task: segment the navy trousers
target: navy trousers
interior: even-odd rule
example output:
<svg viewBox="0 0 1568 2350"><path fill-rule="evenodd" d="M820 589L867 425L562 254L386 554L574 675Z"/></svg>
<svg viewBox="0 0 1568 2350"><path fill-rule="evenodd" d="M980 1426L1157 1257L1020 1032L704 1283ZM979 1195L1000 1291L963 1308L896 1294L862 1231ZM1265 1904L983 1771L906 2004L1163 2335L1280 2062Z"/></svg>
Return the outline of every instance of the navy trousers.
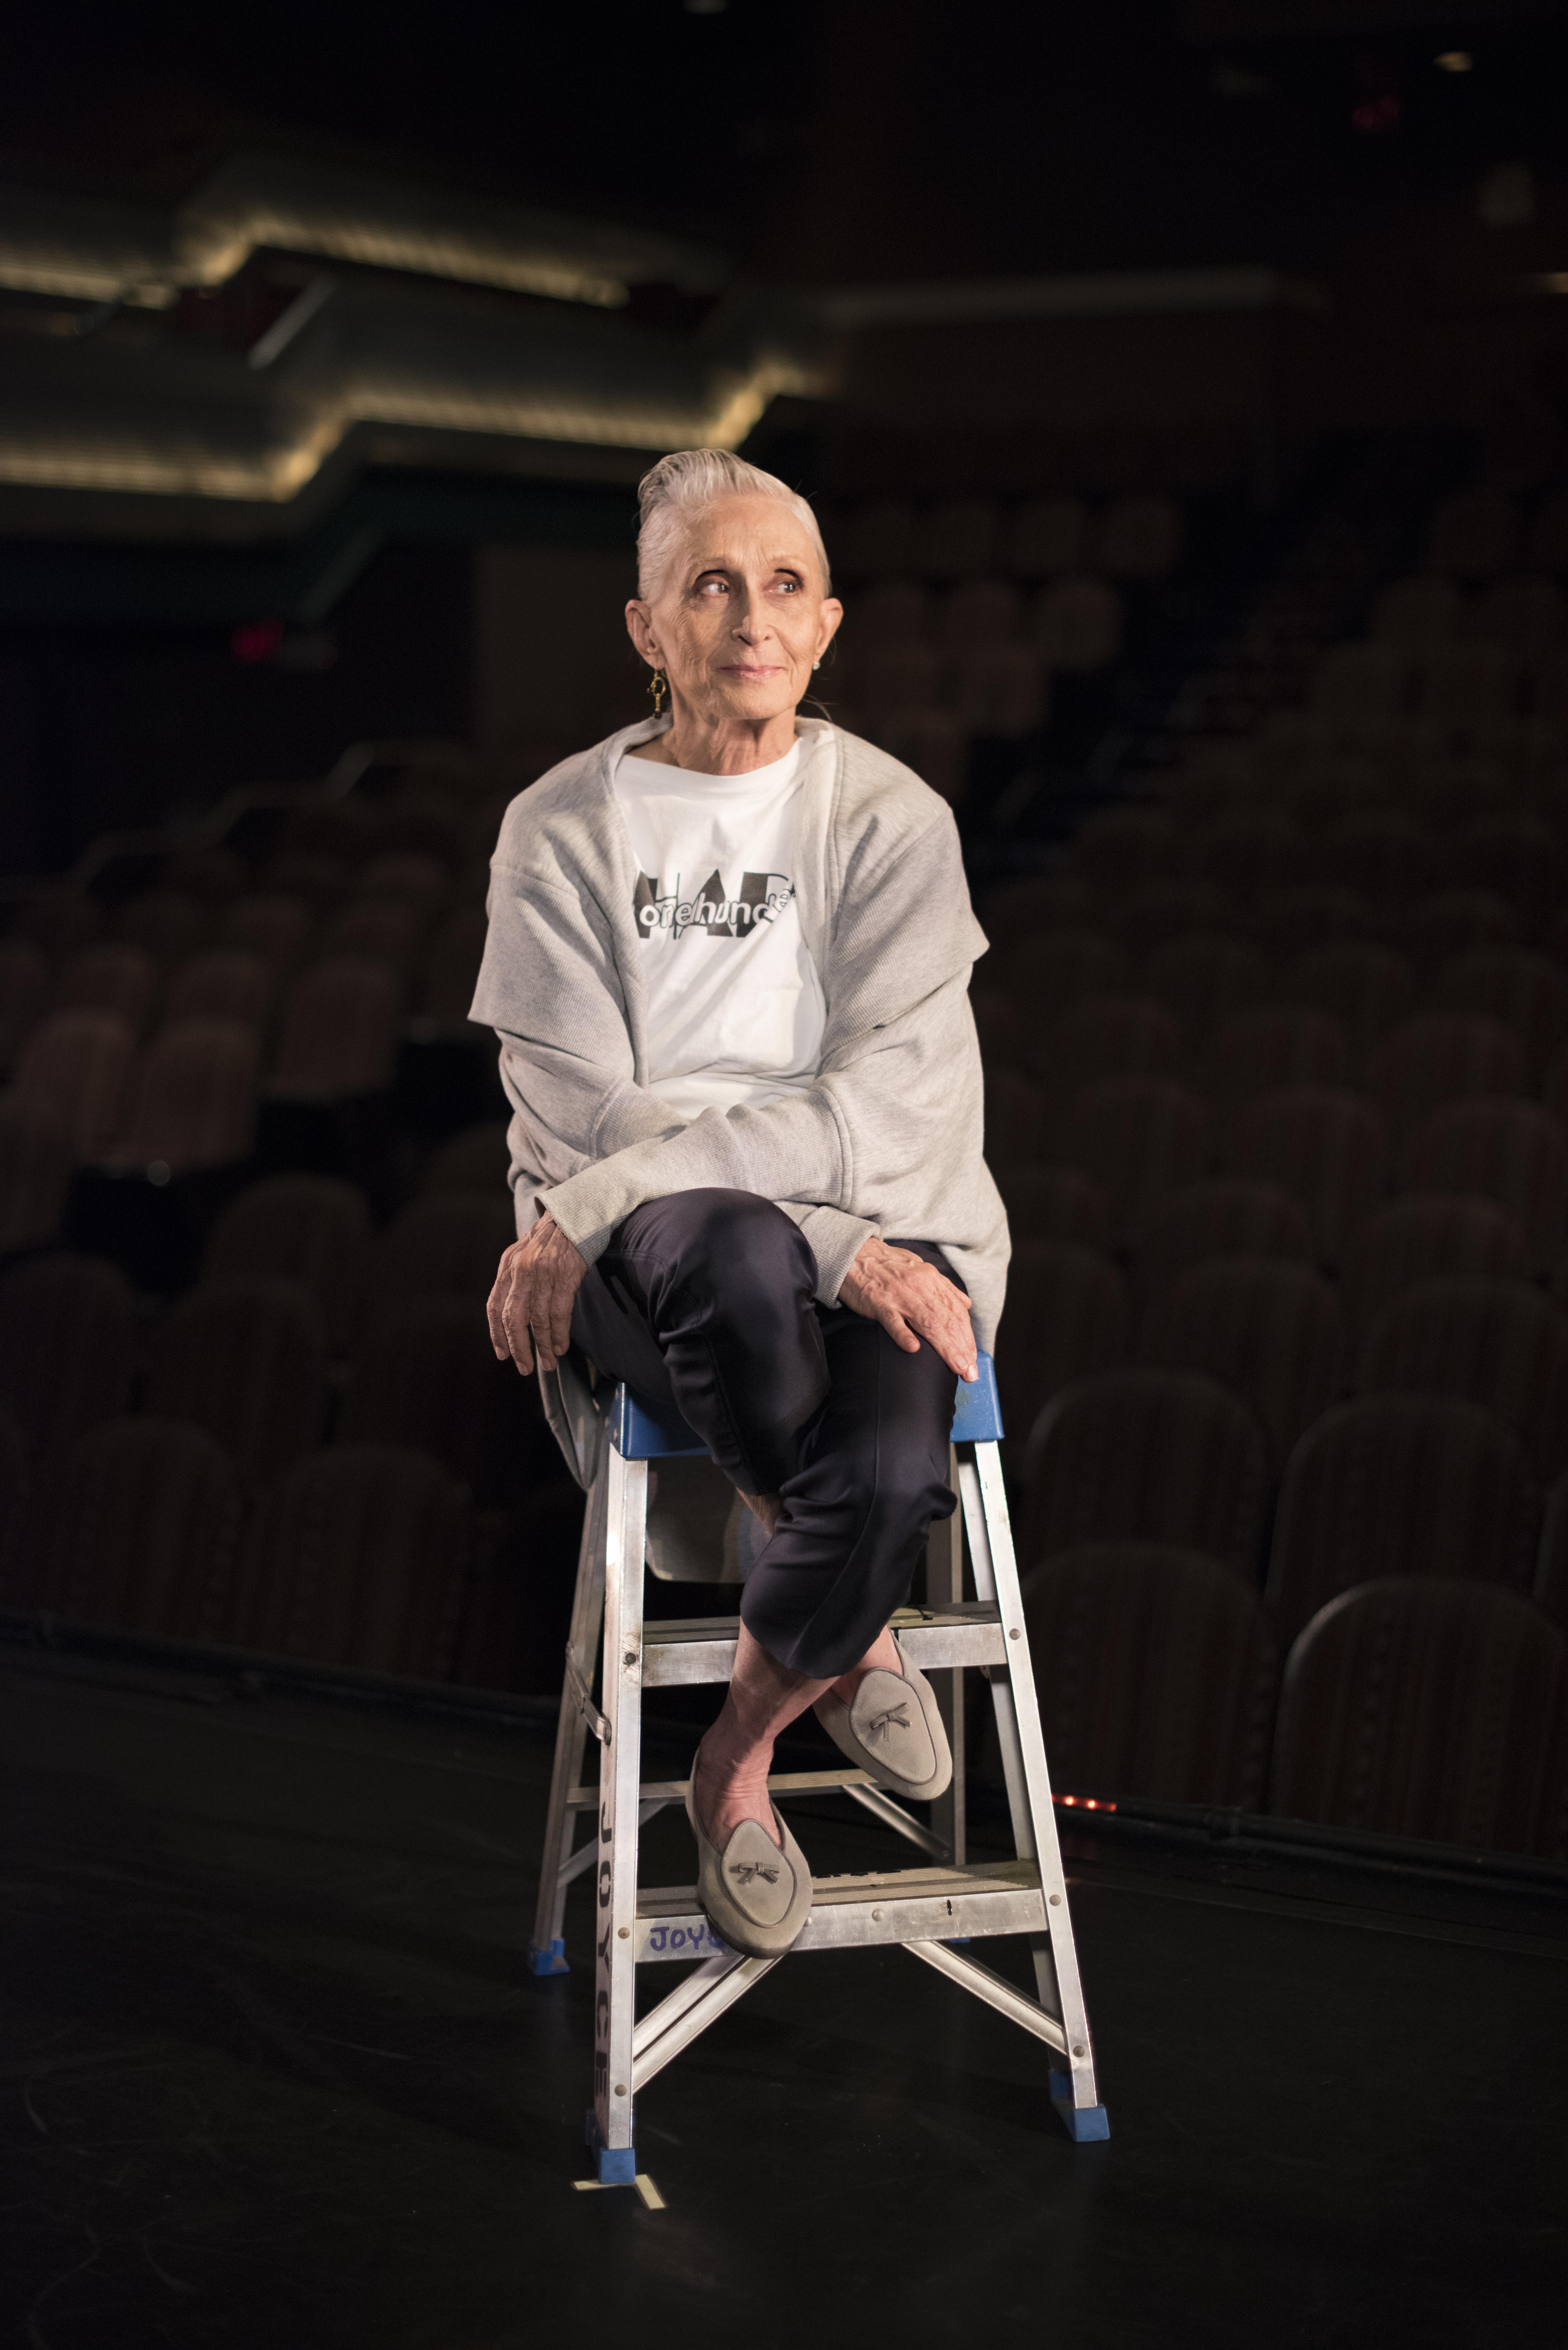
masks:
<svg viewBox="0 0 1568 2350"><path fill-rule="evenodd" d="M652 1397L672 1399L725 1475L744 1492L782 1496L782 1519L742 1587L742 1618L768 1654L814 1679L835 1678L857 1661L907 1597L929 1523L955 1507L946 1473L957 1377L925 1341L910 1355L869 1318L815 1304L816 1262L798 1227L773 1202L743 1191L703 1188L646 1202L621 1223L577 1292L571 1336L604 1373ZM921 1240L898 1242L957 1282L941 1252Z"/></svg>

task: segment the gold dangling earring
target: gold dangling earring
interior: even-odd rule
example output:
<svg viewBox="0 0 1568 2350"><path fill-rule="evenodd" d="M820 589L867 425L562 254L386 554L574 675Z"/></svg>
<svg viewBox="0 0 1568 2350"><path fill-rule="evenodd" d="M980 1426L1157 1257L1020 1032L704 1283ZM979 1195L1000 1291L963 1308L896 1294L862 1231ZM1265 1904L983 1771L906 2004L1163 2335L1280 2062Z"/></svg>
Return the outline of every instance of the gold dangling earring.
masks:
<svg viewBox="0 0 1568 2350"><path fill-rule="evenodd" d="M669 691L668 679L660 667L654 670L648 690L653 701L656 716L662 716L664 701Z"/></svg>

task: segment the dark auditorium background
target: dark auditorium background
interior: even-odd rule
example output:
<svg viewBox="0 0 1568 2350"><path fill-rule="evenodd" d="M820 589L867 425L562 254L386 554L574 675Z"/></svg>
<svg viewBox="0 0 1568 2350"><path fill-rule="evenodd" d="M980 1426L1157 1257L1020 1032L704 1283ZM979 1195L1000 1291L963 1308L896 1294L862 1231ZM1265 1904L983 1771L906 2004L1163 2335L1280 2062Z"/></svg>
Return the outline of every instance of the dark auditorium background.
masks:
<svg viewBox="0 0 1568 2350"><path fill-rule="evenodd" d="M818 2311L871 2293L864 2230L896 2254L875 2287L911 2343L1069 2327L1087 2345L1279 2339L1509 2348L1561 2338L1561 1964L1568 1944L1568 9L1549 0L904 0L89 5L11 8L0 85L0 1676L6 1731L4 2307L30 2350L316 2343L481 2350L566 2322L671 2340L721 2317L775 2341L756 2264L798 2257ZM813 499L846 610L818 706L911 764L952 806L989 949L971 986L1013 1263L998 1356L1009 1501L1115 2137L1106 2149L1054 2140L1030 2047L882 1951L784 1968L647 2100L665 2212L572 2191L590 1995L522 1972L583 1508L529 1387L491 1356L483 1304L514 1223L493 1037L468 1023L496 827L517 790L649 706L625 627L640 473L670 448L733 445ZM976 1849L1006 1843L999 1755L972 1700L968 1761ZM649 1700L649 1738L686 1770L697 1695ZM661 1580L653 1612L711 1615L712 1585Z"/></svg>

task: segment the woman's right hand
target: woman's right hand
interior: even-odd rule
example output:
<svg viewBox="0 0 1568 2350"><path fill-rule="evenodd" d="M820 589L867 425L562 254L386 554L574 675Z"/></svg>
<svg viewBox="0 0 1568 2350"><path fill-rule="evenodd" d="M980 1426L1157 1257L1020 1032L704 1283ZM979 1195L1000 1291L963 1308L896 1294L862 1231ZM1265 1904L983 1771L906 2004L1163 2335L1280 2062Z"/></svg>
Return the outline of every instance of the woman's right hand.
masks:
<svg viewBox="0 0 1568 2350"><path fill-rule="evenodd" d="M525 1236L504 1252L486 1308L493 1350L499 1359L513 1358L522 1375L532 1376L535 1355L542 1369L552 1372L569 1347L573 1304L588 1267L584 1259L546 1211Z"/></svg>

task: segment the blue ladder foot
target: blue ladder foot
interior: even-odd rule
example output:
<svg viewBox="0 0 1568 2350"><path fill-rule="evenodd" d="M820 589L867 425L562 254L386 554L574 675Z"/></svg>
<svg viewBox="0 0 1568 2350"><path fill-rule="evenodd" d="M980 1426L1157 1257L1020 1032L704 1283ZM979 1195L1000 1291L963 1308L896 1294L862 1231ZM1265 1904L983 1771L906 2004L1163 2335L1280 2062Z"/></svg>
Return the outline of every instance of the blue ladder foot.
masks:
<svg viewBox="0 0 1568 2350"><path fill-rule="evenodd" d="M1107 2109L1103 2104L1079 2109L1073 2105L1070 2074L1053 2072L1050 2077L1052 2103L1068 2133L1075 2142L1083 2143L1109 2140L1110 2133Z"/></svg>
<svg viewBox="0 0 1568 2350"><path fill-rule="evenodd" d="M597 2113L591 2106L585 2115L584 2141L595 2157L597 2180L602 2185L634 2184L636 2179L636 2159L634 2147L609 2148L601 2144Z"/></svg>
<svg viewBox="0 0 1568 2350"><path fill-rule="evenodd" d="M530 1943L528 1953L528 1970L534 1976L540 1977L563 1974L571 1970L564 1954L564 1939L554 1939L545 1950Z"/></svg>

